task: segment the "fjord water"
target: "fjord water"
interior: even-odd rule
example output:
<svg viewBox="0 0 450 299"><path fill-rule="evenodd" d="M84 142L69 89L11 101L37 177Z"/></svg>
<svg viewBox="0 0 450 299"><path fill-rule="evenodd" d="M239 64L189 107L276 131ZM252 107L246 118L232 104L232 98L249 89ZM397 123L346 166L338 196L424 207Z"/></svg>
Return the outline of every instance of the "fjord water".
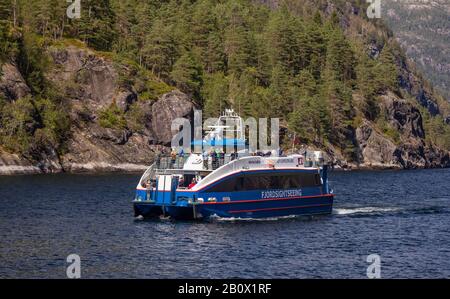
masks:
<svg viewBox="0 0 450 299"><path fill-rule="evenodd" d="M330 175L331 184L337 196L333 215L317 217L259 220L216 220L212 222L150 221L134 220L131 202L139 175L60 175L0 177L0 278L66 278L66 256L77 253L81 258L81 278L364 278L369 264L366 260L368 254L378 254L381 259L381 277L386 278L450 278L450 169L430 170L367 172L335 172Z"/></svg>

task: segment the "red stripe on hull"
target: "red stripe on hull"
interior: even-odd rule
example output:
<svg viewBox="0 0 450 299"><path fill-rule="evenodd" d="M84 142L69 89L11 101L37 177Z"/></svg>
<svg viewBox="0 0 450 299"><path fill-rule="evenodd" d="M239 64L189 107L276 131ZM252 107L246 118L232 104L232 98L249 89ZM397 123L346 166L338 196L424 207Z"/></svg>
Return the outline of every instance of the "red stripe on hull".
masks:
<svg viewBox="0 0 450 299"><path fill-rule="evenodd" d="M333 204L316 204L318 205L299 206L282 207L270 208L266 208L247 210L236 210L230 211L228 212L234 214L237 213L245 213L263 211L282 210L290 209L303 208L307 208L325 206L330 206Z"/></svg>

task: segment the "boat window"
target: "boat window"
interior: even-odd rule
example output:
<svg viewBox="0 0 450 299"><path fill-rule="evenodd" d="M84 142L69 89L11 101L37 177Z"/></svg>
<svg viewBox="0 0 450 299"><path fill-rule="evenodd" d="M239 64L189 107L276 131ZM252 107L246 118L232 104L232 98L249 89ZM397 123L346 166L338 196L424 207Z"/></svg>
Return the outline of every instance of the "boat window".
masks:
<svg viewBox="0 0 450 299"><path fill-rule="evenodd" d="M320 175L316 173L300 173L295 174L277 174L273 175L259 174L246 174L231 178L230 178L211 187L208 191L211 192L219 192L242 191L256 190L279 189L296 189L306 187L312 187L321 185Z"/></svg>

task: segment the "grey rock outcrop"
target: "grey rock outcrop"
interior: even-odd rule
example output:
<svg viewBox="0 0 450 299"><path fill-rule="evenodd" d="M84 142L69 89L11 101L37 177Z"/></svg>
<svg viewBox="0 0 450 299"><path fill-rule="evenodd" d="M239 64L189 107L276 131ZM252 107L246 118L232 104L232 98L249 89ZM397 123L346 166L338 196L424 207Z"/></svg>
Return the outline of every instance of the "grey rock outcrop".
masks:
<svg viewBox="0 0 450 299"><path fill-rule="evenodd" d="M64 49L50 49L54 65L46 75L47 79L64 91L67 100L71 127L69 137L64 146L64 152L58 153L53 147L32 151L24 156L10 153L0 147L0 174L72 172L89 171L141 171L153 162L155 155L165 147L170 145L173 135L171 128L172 122L178 118L186 118L192 121L195 105L189 96L177 90L166 93L155 100L141 100L133 86L121 85L116 65L110 60L90 50L71 46ZM341 148L328 144L325 149L340 168L409 168L450 166L449 153L434 147L425 142L426 133L423 127L421 113L414 105L392 93L381 96L380 109L390 126L399 134L398 140L394 140L385 134L371 121L364 119L353 135L349 137L359 149L359 163L347 162ZM5 64L0 82L0 94L11 101L29 95L30 91L17 68L11 64ZM116 104L126 121L125 125L108 128L100 125L102 114L112 103Z"/></svg>
<svg viewBox="0 0 450 299"><path fill-rule="evenodd" d="M177 90L176 90L162 96L152 107L152 127L156 138L161 144L170 145L173 135L171 131L171 127L172 121L178 118L190 118L193 113L194 105L187 95Z"/></svg>
<svg viewBox="0 0 450 299"><path fill-rule="evenodd" d="M94 110L107 107L113 103L116 99L123 100L123 95L117 83L118 75L112 62L86 49L81 49L74 46L70 46L64 49L50 49L50 54L56 67L47 76L49 80L65 88L71 98L82 101ZM67 82L72 82L73 86L66 86Z"/></svg>
<svg viewBox="0 0 450 299"><path fill-rule="evenodd" d="M64 153L59 154L52 148L29 153L26 157L9 153L5 149L0 149L0 174L68 172L99 171L141 171L151 164L156 153L172 141L171 122L177 118L190 116L194 106L189 96L179 91L170 92L162 96L156 101L139 101L137 93L130 87L121 86L117 69L111 60L100 56L91 50L70 46L64 49L50 48L49 52L54 65L46 75L47 79L64 91L69 107L70 126L70 138L66 141ZM17 69L10 65L3 65L4 73L1 80L1 92L5 92L9 100L14 100L31 93ZM107 128L100 125L100 113L107 108L114 102L129 122L128 112L131 105L139 112L130 119L139 125L139 130L134 126L119 128Z"/></svg>
<svg viewBox="0 0 450 299"><path fill-rule="evenodd" d="M355 167L368 168L399 168L403 169L439 167L450 167L450 162L449 153L434 147L425 142L425 134L422 122L422 117L419 110L405 100L399 98L392 93L389 93L381 97L382 101L380 105L381 110L386 116L391 126L399 132L400 141L395 142L379 132L377 130L373 124L366 120L356 129L356 138L359 146L360 158L360 164Z"/></svg>
<svg viewBox="0 0 450 299"><path fill-rule="evenodd" d="M30 94L31 92L30 88L27 85L23 77L18 69L14 64L6 63L1 66L0 77L0 94L6 99L10 101L14 101L18 99L22 98Z"/></svg>
<svg viewBox="0 0 450 299"><path fill-rule="evenodd" d="M16 154L12 154L7 152L0 147L0 175L4 175L27 174L34 174L41 173L41 169L37 166L32 164L32 163Z"/></svg>
<svg viewBox="0 0 450 299"><path fill-rule="evenodd" d="M373 126L367 121L364 122L356 131L356 136L360 149L360 158L363 162L358 167L365 168L400 168L400 166L395 155L397 149L395 144L391 140L387 139L381 134L375 130Z"/></svg>
<svg viewBox="0 0 450 299"><path fill-rule="evenodd" d="M419 110L410 104L406 101L398 98L390 92L389 94L381 97L384 103L384 108L387 112L387 114L390 124L396 129L403 135L407 137L412 137L425 138L425 133L423 128L422 117Z"/></svg>

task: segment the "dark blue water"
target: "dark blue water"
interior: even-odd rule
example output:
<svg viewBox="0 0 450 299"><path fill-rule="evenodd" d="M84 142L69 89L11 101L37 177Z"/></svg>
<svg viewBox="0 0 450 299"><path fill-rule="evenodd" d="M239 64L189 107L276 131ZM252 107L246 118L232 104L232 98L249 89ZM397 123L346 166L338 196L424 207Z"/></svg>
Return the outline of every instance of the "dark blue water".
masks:
<svg viewBox="0 0 450 299"><path fill-rule="evenodd" d="M368 265L365 258L370 254L378 254L381 258L381 276L385 278L450 278L450 170L422 170L416 171L355 172L335 172L330 177L336 196L334 215L311 218L253 221L216 221L209 223L134 220L131 202L139 175L67 175L0 177L0 278L66 278L66 256L74 253L80 255L82 278L365 278Z"/></svg>

